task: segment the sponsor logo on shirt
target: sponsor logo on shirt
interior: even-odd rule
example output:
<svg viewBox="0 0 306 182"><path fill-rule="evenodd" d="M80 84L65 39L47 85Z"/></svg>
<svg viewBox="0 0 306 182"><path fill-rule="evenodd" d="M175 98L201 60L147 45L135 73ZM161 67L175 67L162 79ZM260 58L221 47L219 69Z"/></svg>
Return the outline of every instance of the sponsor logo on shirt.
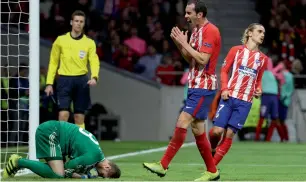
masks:
<svg viewBox="0 0 306 182"><path fill-rule="evenodd" d="M239 74L244 74L242 75L249 76L255 78L257 74L257 70L250 68L249 68L245 66L240 66L238 70Z"/></svg>
<svg viewBox="0 0 306 182"><path fill-rule="evenodd" d="M258 59L255 61L258 67L261 65L261 60Z"/></svg>

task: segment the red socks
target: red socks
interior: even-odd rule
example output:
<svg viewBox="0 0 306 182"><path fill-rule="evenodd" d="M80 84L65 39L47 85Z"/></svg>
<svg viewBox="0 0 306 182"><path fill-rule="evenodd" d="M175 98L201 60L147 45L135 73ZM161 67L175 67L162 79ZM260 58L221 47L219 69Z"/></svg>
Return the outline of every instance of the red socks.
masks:
<svg viewBox="0 0 306 182"><path fill-rule="evenodd" d="M225 138L223 142L217 147L216 152L214 156L214 161L215 165L219 165L218 164L229 150L232 144L232 139L230 138Z"/></svg>
<svg viewBox="0 0 306 182"><path fill-rule="evenodd" d="M169 164L176 154L184 142L186 137L187 130L183 128L180 128L176 127L175 130L174 134L169 144L168 145L167 149L163 156L161 160L161 164L165 170L166 169L167 169Z"/></svg>
<svg viewBox="0 0 306 182"><path fill-rule="evenodd" d="M284 140L287 141L289 140L288 128L286 124L285 123L281 123L282 128L284 136Z"/></svg>
<svg viewBox="0 0 306 182"><path fill-rule="evenodd" d="M283 128L281 124L279 123L276 124L277 131L280 137L281 141L284 141L285 139Z"/></svg>
<svg viewBox="0 0 306 182"><path fill-rule="evenodd" d="M205 131L202 135L196 136L195 137L197 146L200 153L206 165L207 171L214 173L217 171L216 164L215 166L213 158L211 154L211 149L210 144L206 136L206 135Z"/></svg>
<svg viewBox="0 0 306 182"><path fill-rule="evenodd" d="M276 126L276 122L272 121L268 129L267 136L266 137L266 141L271 141L271 140L273 133L274 129Z"/></svg>
<svg viewBox="0 0 306 182"><path fill-rule="evenodd" d="M210 143L211 145L211 149L216 149L217 146L221 138L221 136L215 135L213 132L213 128L211 128L209 132Z"/></svg>
<svg viewBox="0 0 306 182"><path fill-rule="evenodd" d="M260 136L263 122L264 122L264 118L261 117L258 122L256 129L256 131L255 140L258 141L260 140Z"/></svg>
<svg viewBox="0 0 306 182"><path fill-rule="evenodd" d="M271 141L272 136L273 134L274 128L276 128L281 140L281 141L285 140L285 131L283 130L283 126L280 124L276 122L278 121L273 120L272 121L268 129L268 132L266 137L266 141Z"/></svg>

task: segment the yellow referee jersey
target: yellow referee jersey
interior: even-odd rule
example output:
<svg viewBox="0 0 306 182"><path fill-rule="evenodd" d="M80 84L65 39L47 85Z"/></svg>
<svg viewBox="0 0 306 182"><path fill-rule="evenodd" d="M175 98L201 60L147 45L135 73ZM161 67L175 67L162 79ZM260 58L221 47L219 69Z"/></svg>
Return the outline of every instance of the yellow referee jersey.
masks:
<svg viewBox="0 0 306 182"><path fill-rule="evenodd" d="M88 70L87 66L89 61L91 72L91 78L98 77L99 72L100 68L100 64L99 59L96 53L96 47L95 42L91 39L84 35L78 40L71 37L70 32L62 36L58 36L54 43L53 43L51 52L46 84L53 84L55 76L57 70L59 75L72 76L76 76L88 74Z"/></svg>

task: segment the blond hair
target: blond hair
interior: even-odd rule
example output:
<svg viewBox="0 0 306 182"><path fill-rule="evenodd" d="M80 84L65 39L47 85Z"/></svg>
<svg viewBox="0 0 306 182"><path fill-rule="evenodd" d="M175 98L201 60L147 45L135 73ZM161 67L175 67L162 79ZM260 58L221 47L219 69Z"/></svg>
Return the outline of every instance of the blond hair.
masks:
<svg viewBox="0 0 306 182"><path fill-rule="evenodd" d="M261 24L257 23L253 23L249 25L245 30L242 36L241 40L242 44L246 44L249 38L249 32L252 32L258 24L258 26L262 26Z"/></svg>

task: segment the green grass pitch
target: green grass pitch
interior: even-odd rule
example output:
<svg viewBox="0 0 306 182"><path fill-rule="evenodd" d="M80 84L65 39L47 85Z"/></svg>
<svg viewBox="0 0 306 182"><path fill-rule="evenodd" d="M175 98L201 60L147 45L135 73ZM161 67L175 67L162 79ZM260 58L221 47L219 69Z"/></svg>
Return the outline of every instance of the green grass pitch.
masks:
<svg viewBox="0 0 306 182"><path fill-rule="evenodd" d="M235 142L229 152L218 166L221 170L221 181L294 181L306 181L306 144L276 143L251 143ZM196 146L190 146L181 149L170 165L167 175L163 178L158 177L143 168L141 163L159 160L164 151L127 157L114 160L120 167L122 171L122 177L118 180L125 181L192 181L200 176L205 169L201 158ZM101 142L102 148L107 157L141 150L150 149L166 146L167 142ZM31 175L19 176L8 180L12 181L53 181L49 179L44 179L32 174Z"/></svg>

